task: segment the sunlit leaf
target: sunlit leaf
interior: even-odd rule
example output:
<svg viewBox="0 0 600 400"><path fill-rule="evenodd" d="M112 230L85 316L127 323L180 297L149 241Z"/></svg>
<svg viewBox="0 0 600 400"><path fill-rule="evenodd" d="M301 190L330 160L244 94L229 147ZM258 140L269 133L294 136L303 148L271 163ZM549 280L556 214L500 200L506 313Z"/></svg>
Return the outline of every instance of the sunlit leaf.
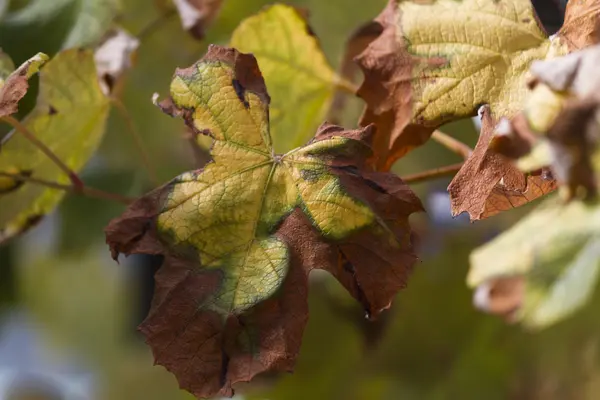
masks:
<svg viewBox="0 0 600 400"><path fill-rule="evenodd" d="M324 123L311 143L282 155L276 155L271 144L268 115L269 97L255 58L232 49L211 46L207 55L192 67L177 71L171 84L171 98L159 104L164 112L183 118L197 133L209 134L215 140L211 152L215 161L202 170L188 172L136 201L122 217L112 221L105 231L113 255L136 253L163 254L166 263L158 273L154 307L141 329L153 350L157 362L174 373L183 387L199 396L231 395L233 383L248 380L264 370L292 370L308 312L306 305L307 273L316 268L329 270L359 300L367 313L374 316L388 307L397 291L405 285L408 274L415 260L407 218L411 213L421 210L420 202L402 181L392 174L371 172L364 162L372 155L369 145L373 132L370 128L350 132Z"/></svg>
<svg viewBox="0 0 600 400"><path fill-rule="evenodd" d="M26 128L49 148L73 170L77 171L82 168L95 151L103 134L110 103L99 88L92 51L69 50L59 54L46 65L40 73L41 77L40 92L36 107L23 122ZM24 183L13 191L0 195L0 242L28 229L54 208L64 195L64 191L48 188L34 183ZM36 147L20 134L14 132L3 141L0 156L0 171L7 173L19 172L37 178L67 184L70 178Z"/></svg>
<svg viewBox="0 0 600 400"><path fill-rule="evenodd" d="M336 76L325 57L316 38L303 15L291 6L281 5L274 5L243 21L233 33L230 45L243 52L252 53L257 59L271 95L270 115L271 119L271 132L275 150L279 152L284 152L303 144L309 139L322 121L331 101L336 83Z"/></svg>

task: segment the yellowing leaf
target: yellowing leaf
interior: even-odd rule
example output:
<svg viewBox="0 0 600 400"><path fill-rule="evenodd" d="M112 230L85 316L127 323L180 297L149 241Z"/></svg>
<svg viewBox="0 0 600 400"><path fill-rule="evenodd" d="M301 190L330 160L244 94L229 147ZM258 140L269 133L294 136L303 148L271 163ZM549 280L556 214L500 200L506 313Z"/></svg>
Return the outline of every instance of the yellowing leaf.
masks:
<svg viewBox="0 0 600 400"><path fill-rule="evenodd" d="M395 160L425 141L434 128L452 120L475 115L480 105L489 104L494 118L511 115L518 111L527 95L526 73L532 60L546 57L551 43L538 25L530 0L495 1L491 0L431 0L427 1L407 0L392 0L377 20L383 26L383 32L358 59L365 73L365 81L358 93L368 104L363 124L375 122L383 127L394 126L391 130L382 129L379 148L382 153L380 167L389 168Z"/></svg>
<svg viewBox="0 0 600 400"><path fill-rule="evenodd" d="M369 146L373 128L349 131L324 123L311 143L281 155L275 153L271 141L269 121L269 97L255 58L232 49L211 46L206 56L190 68L177 70L171 84L171 98L159 104L167 114L183 117L189 127L214 139L211 151L214 161L201 170L188 172L136 201L121 218L112 221L105 231L114 258L120 253L148 253L165 255L165 263L156 277L157 291L153 310L140 328L154 352L156 361L174 373L183 387L200 397L231 394L234 382L250 380L256 374L269 369L292 370L307 316L307 274L316 267L332 273L363 306L368 315L374 316L389 306L395 293L406 284L408 273L415 260L407 218L411 213L422 210L420 202L402 181L393 174L371 172L365 163L373 155Z"/></svg>
<svg viewBox="0 0 600 400"><path fill-rule="evenodd" d="M589 205L581 202L573 202L565 206L554 198L549 200L533 212L526 218L491 242L474 251L471 256L471 268L468 279L469 286L474 287L485 285L491 286L505 278L520 277L524 280L524 287L516 303L518 307L513 318L522 322L525 326L536 329L545 327L562 319L585 304L595 288L600 271L600 208L597 202Z"/></svg>
<svg viewBox="0 0 600 400"><path fill-rule="evenodd" d="M23 122L26 128L49 148L74 171L81 169L97 148L103 133L109 108L109 102L100 89L96 74L93 55L90 51L70 50L58 54L41 72L40 92L36 107ZM64 195L64 191L51 189L32 183L25 183L9 193L0 195L0 241L5 240L27 229L53 209ZM40 150L19 134L14 133L5 138L0 155L0 172L9 173L15 169L36 178L68 184L70 179L49 159Z"/></svg>
<svg viewBox="0 0 600 400"><path fill-rule="evenodd" d="M306 20L297 10L290 6L276 4L243 21L233 33L230 45L243 52L252 53L257 59L272 98L271 107L271 132L276 152L284 152L301 145L313 136L315 130L323 119L331 101L336 83L336 75L330 66Z"/></svg>
<svg viewBox="0 0 600 400"><path fill-rule="evenodd" d="M38 72L40 67L48 60L48 56L42 53L39 53L21 65L18 69L10 73L5 79L0 77L0 117L12 114L18 112L18 103L26 93L29 86L28 79L34 74Z"/></svg>

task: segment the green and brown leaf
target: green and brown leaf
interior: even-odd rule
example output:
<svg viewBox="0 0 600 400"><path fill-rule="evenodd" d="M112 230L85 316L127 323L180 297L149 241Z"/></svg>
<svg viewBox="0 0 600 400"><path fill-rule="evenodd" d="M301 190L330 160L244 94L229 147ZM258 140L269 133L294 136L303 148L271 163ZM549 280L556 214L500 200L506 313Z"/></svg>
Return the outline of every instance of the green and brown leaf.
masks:
<svg viewBox="0 0 600 400"><path fill-rule="evenodd" d="M275 153L271 140L269 122L269 96L255 58L232 49L211 46L206 56L192 67L177 71L171 84L171 98L159 104L164 112L181 117L195 132L209 135L215 140L211 151L214 161L201 170L188 172L136 201L122 217L112 221L105 231L114 258L120 253L162 254L166 261L156 277L157 292L149 317L140 327L153 351L157 362L174 373L182 386L198 396L232 395L232 385L267 370L292 370L307 317L307 276L312 269L324 269L333 274L373 317L388 307L397 291L404 286L415 259L407 216L422 209L420 202L400 179L390 174L373 172L365 162L371 157L372 126L351 132L324 123L310 143L281 155Z"/></svg>

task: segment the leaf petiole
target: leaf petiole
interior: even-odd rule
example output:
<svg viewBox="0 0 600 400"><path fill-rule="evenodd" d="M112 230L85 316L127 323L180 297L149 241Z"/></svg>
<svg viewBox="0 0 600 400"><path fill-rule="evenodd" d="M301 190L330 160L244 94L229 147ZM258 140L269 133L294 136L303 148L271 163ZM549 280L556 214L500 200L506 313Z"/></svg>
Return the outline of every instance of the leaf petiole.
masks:
<svg viewBox="0 0 600 400"><path fill-rule="evenodd" d="M461 156L465 160L469 158L473 151L471 148L462 142L439 130L433 132L431 137L432 139L445 147L455 153Z"/></svg>
<svg viewBox="0 0 600 400"><path fill-rule="evenodd" d="M88 197L118 202L127 205L133 202L135 199L116 194L85 186L82 182L82 186L68 185L20 174L13 174L4 172L0 172L0 176L14 179L18 181L34 183L51 188L65 191L76 194L80 194Z"/></svg>
<svg viewBox="0 0 600 400"><path fill-rule="evenodd" d="M437 168L406 176L401 178L403 182L408 184L410 183L414 184L436 179L441 177L454 175L456 173L461 169L464 163L462 162L443 167Z"/></svg>
<svg viewBox="0 0 600 400"><path fill-rule="evenodd" d="M151 180L153 181L156 186L160 184L156 170L150 160L150 158L140 134L132 118L124 104L117 98L112 97L109 99L119 112L121 116L126 123L127 129L133 138L135 143L136 148L139 154Z"/></svg>

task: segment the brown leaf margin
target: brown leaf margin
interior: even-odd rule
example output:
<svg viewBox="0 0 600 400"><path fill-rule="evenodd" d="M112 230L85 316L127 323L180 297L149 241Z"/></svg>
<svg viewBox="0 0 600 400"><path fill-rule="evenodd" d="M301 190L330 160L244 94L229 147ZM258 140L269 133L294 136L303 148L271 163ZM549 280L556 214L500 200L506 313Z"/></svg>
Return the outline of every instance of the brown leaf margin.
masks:
<svg viewBox="0 0 600 400"><path fill-rule="evenodd" d="M219 395L232 396L235 383L248 381L258 374L268 370L291 371L300 348L302 334L308 318L307 294L309 271L322 268L333 274L362 305L367 315L373 318L389 307L398 290L404 287L417 258L413 251L413 236L408 221L410 214L424 210L419 200L401 179L392 174L373 172L368 161L371 152L351 152L341 149L319 156L332 173L339 178L343 188L352 196L369 205L382 225L375 229L363 229L335 242L324 239L301 209L296 209L283 220L274 234L290 246L290 266L288 275L275 295L240 314L221 315L214 311L201 309L202 302L210 296L223 278L222 271L204 269L192 249L172 249L165 238L159 236L156 221L169 192L171 183L157 189L133 203L121 218L114 219L106 229L107 242L115 259L120 253L129 254L137 253L163 255L164 263L156 275L156 293L148 318L139 326L155 356L155 361L176 375L181 387L200 397ZM233 65L237 81L243 89L261 93L263 102L268 102L269 98L255 63L249 63L250 55L242 55L234 50L211 46L206 57L223 61ZM340 136L363 142L370 149L375 133L374 125L350 132L329 124L322 124L313 142ZM172 115L181 115L190 124L190 110L177 110L171 102L161 102L161 108Z"/></svg>

